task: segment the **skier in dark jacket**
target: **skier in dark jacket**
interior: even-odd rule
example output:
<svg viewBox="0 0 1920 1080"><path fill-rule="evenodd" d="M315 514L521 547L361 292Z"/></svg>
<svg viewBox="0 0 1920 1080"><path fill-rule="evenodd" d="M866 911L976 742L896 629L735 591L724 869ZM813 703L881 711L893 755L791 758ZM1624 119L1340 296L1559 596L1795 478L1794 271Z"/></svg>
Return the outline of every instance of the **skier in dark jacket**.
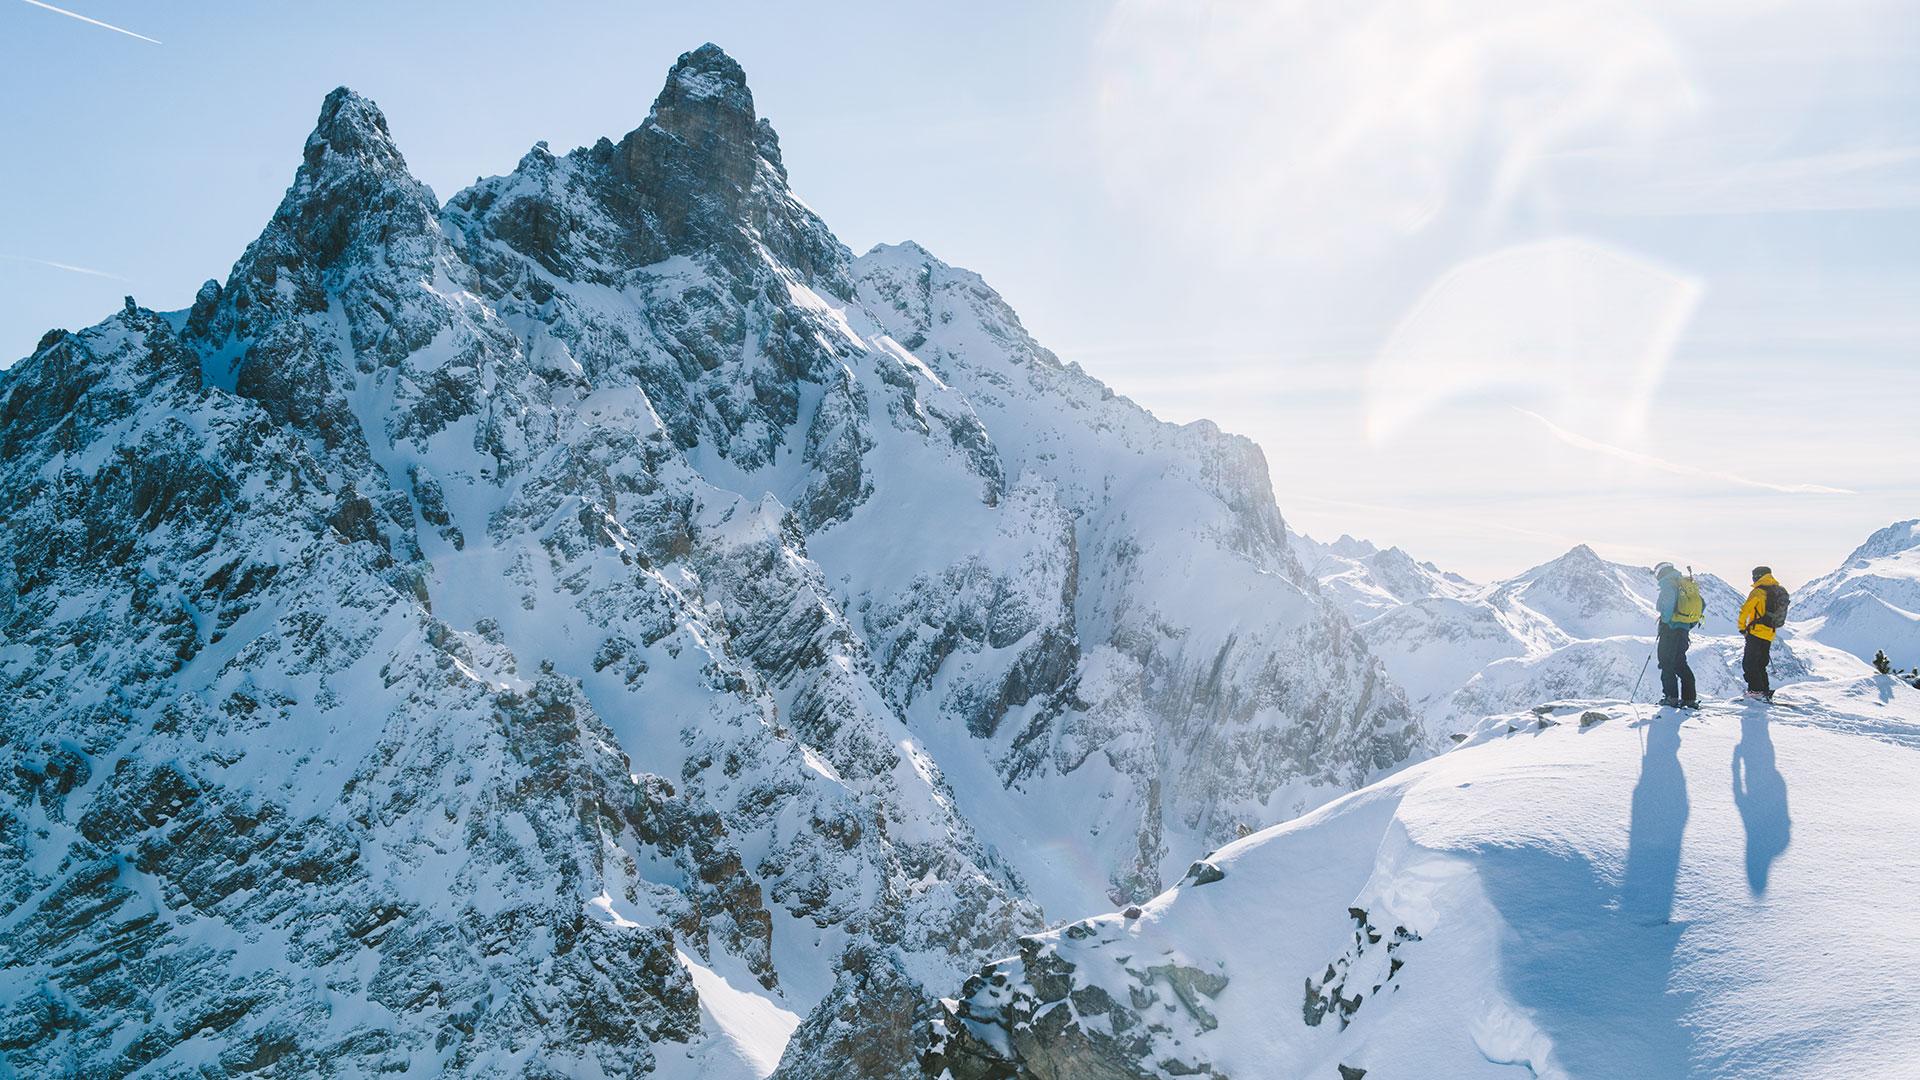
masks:
<svg viewBox="0 0 1920 1080"><path fill-rule="evenodd" d="M1690 630L1701 621L1703 609L1697 587L1672 564L1663 562L1653 570L1660 587L1658 595L1657 654L1663 693L1662 706L1689 709L1698 709L1695 676L1686 658L1690 643Z"/></svg>
<svg viewBox="0 0 1920 1080"><path fill-rule="evenodd" d="M1772 701L1768 669L1772 644L1778 629L1785 623L1789 597L1767 566L1758 566L1753 569L1753 588L1739 614L1738 629L1746 636L1743 669L1747 684L1747 697Z"/></svg>

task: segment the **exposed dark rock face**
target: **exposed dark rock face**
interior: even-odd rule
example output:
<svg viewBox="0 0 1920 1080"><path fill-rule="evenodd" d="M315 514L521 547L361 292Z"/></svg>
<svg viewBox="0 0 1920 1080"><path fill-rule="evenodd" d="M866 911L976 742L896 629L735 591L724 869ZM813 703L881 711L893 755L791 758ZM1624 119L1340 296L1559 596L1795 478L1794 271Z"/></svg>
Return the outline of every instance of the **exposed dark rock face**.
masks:
<svg viewBox="0 0 1920 1080"><path fill-rule="evenodd" d="M942 1001L921 1064L924 1075L942 1080L1151 1080L1166 1076L1194 1076L1225 1080L1210 1063L1182 1050L1182 1032L1211 1030L1218 1025L1207 1005L1228 987L1225 975L1172 962L1136 962L1111 918L1072 924L1062 932L1066 938L1093 947L1114 949L1128 988L1123 999L1077 970L1050 936L1021 938L1018 958L990 965L966 981L957 1000Z"/></svg>
<svg viewBox="0 0 1920 1080"><path fill-rule="evenodd" d="M1267 821L1346 790L1415 749L1403 702L1292 562L1259 451L1209 425L1167 426L1038 347L985 283L909 247L854 258L789 189L779 145L731 58L709 45L680 58L646 121L624 137L556 156L543 145L445 205L410 175L378 108L346 88L328 96L283 203L223 282L207 282L184 313L127 308L88 330L53 332L0 378L0 963L0 1055L17 1073L637 1075L675 1059L738 1062L741 1034L701 1006L718 981L798 1020L782 1080L907 1077L935 994L1041 925L1041 893L1068 907L1147 895L1242 821ZM1211 974L1142 965L1140 992L1202 1024ZM1041 880L1049 843L1086 847L1092 881ZM1080 993L1074 1008L1122 1017L1143 1006Z"/></svg>

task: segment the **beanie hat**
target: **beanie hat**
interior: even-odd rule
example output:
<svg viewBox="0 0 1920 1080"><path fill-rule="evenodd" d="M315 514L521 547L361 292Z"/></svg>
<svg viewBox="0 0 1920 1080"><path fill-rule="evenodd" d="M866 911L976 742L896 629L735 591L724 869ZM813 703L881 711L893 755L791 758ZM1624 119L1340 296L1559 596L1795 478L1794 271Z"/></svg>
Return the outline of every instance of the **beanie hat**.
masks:
<svg viewBox="0 0 1920 1080"><path fill-rule="evenodd" d="M1770 575L1772 571L1770 567L1763 565L1757 566L1753 569L1753 578L1756 582L1762 577Z"/></svg>

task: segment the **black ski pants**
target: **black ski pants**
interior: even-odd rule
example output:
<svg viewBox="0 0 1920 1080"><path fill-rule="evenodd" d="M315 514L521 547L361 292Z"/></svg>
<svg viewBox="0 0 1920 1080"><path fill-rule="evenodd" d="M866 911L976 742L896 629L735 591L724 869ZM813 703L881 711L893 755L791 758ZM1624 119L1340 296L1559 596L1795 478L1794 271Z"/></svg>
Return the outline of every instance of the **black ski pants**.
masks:
<svg viewBox="0 0 1920 1080"><path fill-rule="evenodd" d="M1671 626L1663 622L1658 625L1657 648L1657 659L1664 699L1690 703L1696 700L1695 676L1686 658L1690 643L1690 629L1684 626Z"/></svg>
<svg viewBox="0 0 1920 1080"><path fill-rule="evenodd" d="M1748 690L1770 695L1770 682L1768 672L1772 641L1750 633L1745 636L1745 649L1743 659L1743 670Z"/></svg>

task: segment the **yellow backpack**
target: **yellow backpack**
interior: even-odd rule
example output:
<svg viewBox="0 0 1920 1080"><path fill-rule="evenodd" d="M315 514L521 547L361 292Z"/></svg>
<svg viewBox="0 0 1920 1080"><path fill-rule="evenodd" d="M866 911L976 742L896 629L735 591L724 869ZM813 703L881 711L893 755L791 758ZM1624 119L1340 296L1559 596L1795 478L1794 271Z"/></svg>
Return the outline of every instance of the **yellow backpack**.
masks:
<svg viewBox="0 0 1920 1080"><path fill-rule="evenodd" d="M1673 620L1677 625L1696 625L1704 620L1704 600L1701 592L1693 577L1689 574L1681 577L1677 587L1677 595Z"/></svg>

